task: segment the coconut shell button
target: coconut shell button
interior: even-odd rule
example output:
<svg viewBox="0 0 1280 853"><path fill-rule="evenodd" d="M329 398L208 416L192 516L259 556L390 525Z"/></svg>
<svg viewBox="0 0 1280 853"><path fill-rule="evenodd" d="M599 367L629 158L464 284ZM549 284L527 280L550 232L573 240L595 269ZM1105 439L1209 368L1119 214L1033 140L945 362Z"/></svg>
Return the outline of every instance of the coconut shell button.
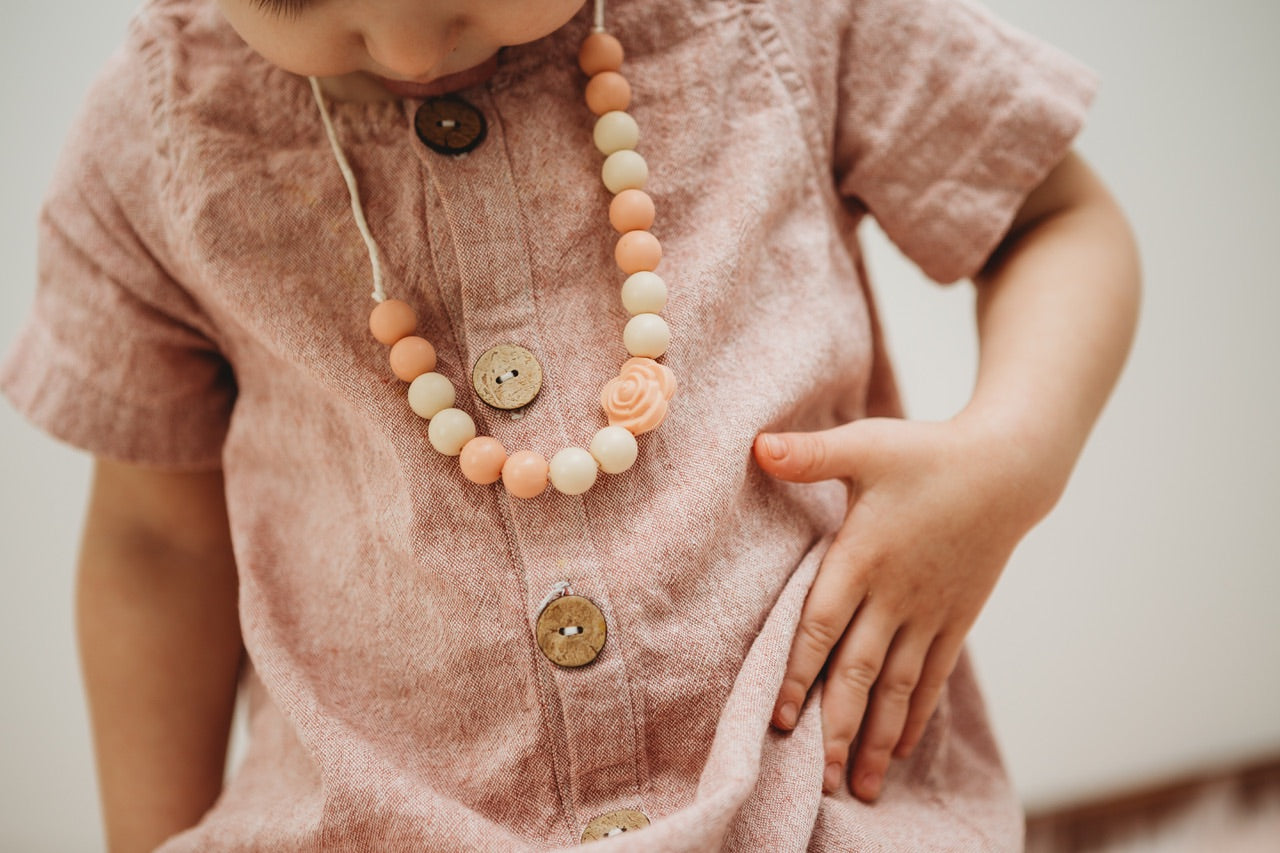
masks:
<svg viewBox="0 0 1280 853"><path fill-rule="evenodd" d="M574 595L565 595L555 599L546 606L538 616L536 631L538 645L546 657L554 663L563 667L578 667L589 663L595 659L605 643L607 630L604 616L596 605L585 597Z"/></svg>
<svg viewBox="0 0 1280 853"><path fill-rule="evenodd" d="M415 114L414 124L417 133L422 142L438 154L459 155L473 150L484 140L487 130L487 123L482 113L474 106L458 97L429 98L421 104Z"/></svg>
<svg viewBox="0 0 1280 853"><path fill-rule="evenodd" d="M519 409L529 404L539 393L542 383L542 371L539 363L530 351L517 345L508 343L498 345L485 352L477 361L473 369L473 386L478 396L489 406L504 410Z"/></svg>
<svg viewBox="0 0 1280 853"><path fill-rule="evenodd" d="M639 811L628 809L620 809L596 816L587 824L582 833L581 838L582 843L603 839L625 832L632 832L648 826L650 822L647 816Z"/></svg>

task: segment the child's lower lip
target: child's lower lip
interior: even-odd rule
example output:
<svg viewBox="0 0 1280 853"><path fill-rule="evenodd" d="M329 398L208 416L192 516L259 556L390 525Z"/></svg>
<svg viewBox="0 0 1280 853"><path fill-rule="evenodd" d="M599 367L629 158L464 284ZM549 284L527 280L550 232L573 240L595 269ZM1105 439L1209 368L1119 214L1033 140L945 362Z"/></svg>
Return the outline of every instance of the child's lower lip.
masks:
<svg viewBox="0 0 1280 853"><path fill-rule="evenodd" d="M373 75L378 82L392 94L401 97L424 98L459 90L478 84L486 80L497 70L498 58L496 54L483 63L466 70L435 79L425 83L397 80Z"/></svg>

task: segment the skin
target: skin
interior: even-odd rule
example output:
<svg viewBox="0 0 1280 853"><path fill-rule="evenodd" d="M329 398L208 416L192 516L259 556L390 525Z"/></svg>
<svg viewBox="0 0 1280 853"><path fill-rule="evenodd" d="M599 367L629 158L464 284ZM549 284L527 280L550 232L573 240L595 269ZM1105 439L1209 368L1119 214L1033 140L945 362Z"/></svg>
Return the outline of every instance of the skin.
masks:
<svg viewBox="0 0 1280 853"><path fill-rule="evenodd" d="M327 94L344 100L375 100L393 97L376 78L425 83L481 66L503 47L530 42L548 35L567 23L583 7L583 0L483 0L308 0L284 0L285 6L272 6L272 0L217 0L227 20L250 47L276 66L299 75L319 77ZM450 86L439 90L423 89L419 94L440 94Z"/></svg>
<svg viewBox="0 0 1280 853"><path fill-rule="evenodd" d="M761 435L753 447L758 464L775 477L800 482L839 478L850 486L847 516L806 600L775 714L775 724L785 729L781 706L798 705L821 683L824 752L833 769L828 791L845 781L861 799L877 798L890 757L908 755L921 736L970 629L1018 540L1054 505L1126 357L1136 321L1139 281L1136 249L1124 216L1091 170L1072 154L1028 198L994 258L976 279L981 358L975 394L961 414L941 424L870 418L818 433L779 435L781 453L773 454ZM220 792L230 720L243 653L236 604L236 580L221 473L173 473L98 459L77 574L77 624L110 853L145 851L199 820ZM429 83L482 64L504 45L533 41L557 29L580 9L581 0L486 0L315 0L291 14L268 11L248 0L218 0L229 21L253 48L288 72L319 76L332 97L392 98L378 77Z"/></svg>
<svg viewBox="0 0 1280 853"><path fill-rule="evenodd" d="M998 251L976 279L980 362L974 397L957 416L940 424L871 417L825 431L757 436L753 454L765 472L798 483L840 478L850 488L847 515L806 599L773 716L774 726L787 730L823 667L821 713L826 767L823 789L833 792L844 780L861 800L877 799L891 758L908 756L921 737L972 626L1020 538L1054 506L1126 358L1136 325L1140 279L1135 242L1124 216L1100 181L1078 156L1071 154L1031 193Z"/></svg>

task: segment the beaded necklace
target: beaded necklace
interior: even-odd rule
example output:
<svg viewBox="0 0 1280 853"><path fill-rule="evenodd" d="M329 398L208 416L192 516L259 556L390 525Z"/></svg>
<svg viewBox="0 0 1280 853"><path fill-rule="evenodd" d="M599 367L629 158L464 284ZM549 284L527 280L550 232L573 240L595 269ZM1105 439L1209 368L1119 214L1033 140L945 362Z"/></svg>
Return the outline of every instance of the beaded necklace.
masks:
<svg viewBox="0 0 1280 853"><path fill-rule="evenodd" d="M662 255L661 245L650 231L656 215L653 200L643 190L649 176L646 161L635 149L639 139L639 126L627 111L631 98L630 83L619 73L624 53L620 43L603 25L605 0L596 0L594 26L579 50L578 65L589 78L585 88L586 105L597 116L592 135L596 147L605 157L601 174L604 185L614 196L609 207L609 221L619 236L615 248L615 262L627 277L621 288L622 303L631 316L623 331L623 344L631 357L622 364L619 375L605 383L599 398L609 424L597 431L586 448L568 446L547 459L535 450L520 450L509 454L495 437L478 436L473 418L457 407L454 383L436 370L436 351L430 342L414 333L418 320L412 307L402 300L388 298L383 286L380 256L364 215L356 181L339 142L317 78L308 78L328 137L349 191L353 216L366 245L372 269L375 305L368 324L375 339L390 347L389 360L393 373L407 384L408 406L428 423L428 442L441 454L458 457L462 475L476 484L492 484L501 479L508 493L518 498L536 498L549 484L565 495L585 494L600 473L619 474L633 466L638 450L635 436L656 428L664 419L676 386L673 371L656 361L669 348L670 330L660 314L668 300L666 284L654 271Z"/></svg>

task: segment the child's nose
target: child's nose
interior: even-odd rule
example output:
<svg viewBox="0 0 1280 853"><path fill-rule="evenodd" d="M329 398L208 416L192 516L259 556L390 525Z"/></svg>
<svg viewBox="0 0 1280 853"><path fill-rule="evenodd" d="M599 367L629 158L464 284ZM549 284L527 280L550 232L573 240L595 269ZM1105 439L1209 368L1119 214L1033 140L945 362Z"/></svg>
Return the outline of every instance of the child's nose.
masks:
<svg viewBox="0 0 1280 853"><path fill-rule="evenodd" d="M389 21L379 26L365 28L363 35L366 51L379 66L398 77L414 80L437 76L433 72L444 62L459 40L461 33L461 26L437 21Z"/></svg>

